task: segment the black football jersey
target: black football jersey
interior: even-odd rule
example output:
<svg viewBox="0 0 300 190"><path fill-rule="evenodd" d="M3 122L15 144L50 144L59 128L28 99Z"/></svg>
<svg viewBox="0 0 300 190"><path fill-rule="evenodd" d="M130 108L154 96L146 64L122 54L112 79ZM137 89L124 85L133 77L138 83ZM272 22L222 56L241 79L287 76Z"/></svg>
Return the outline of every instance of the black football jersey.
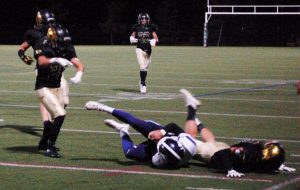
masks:
<svg viewBox="0 0 300 190"><path fill-rule="evenodd" d="M35 28L33 29L31 29L27 30L24 36L26 42L34 49L36 48L34 47L38 44L39 40L45 36L42 31Z"/></svg>
<svg viewBox="0 0 300 190"><path fill-rule="evenodd" d="M139 48L146 52L146 53L151 54L152 49L151 48L150 41L153 37L152 34L153 32L157 32L157 26L153 24L143 25L137 24L133 26L132 31L136 33L136 36L135 36L138 40L137 44L137 48Z"/></svg>
<svg viewBox="0 0 300 190"><path fill-rule="evenodd" d="M37 64L37 75L36 80L35 89L39 89L44 87L53 88L59 88L61 80L62 74L65 68L60 65L61 64L56 63L52 63L52 64L45 65L41 66L42 65ZM48 57L46 58L61 57L70 60L73 58L77 57L76 54L73 44L63 48L53 48L48 42L46 37L43 37L36 46L34 53L35 58L38 60L38 57L42 55Z"/></svg>
<svg viewBox="0 0 300 190"><path fill-rule="evenodd" d="M256 142L241 142L237 144L236 144L230 147L238 147L241 149L237 149L234 153L233 151L233 160L234 168L235 168L242 171L251 171L259 169L258 166L260 165L261 161L261 152L262 148L260 143Z"/></svg>
<svg viewBox="0 0 300 190"><path fill-rule="evenodd" d="M210 161L210 165L212 168L224 170L228 171L232 169L234 169L238 171L258 171L262 169L262 164L261 155L262 145L261 143L257 141L258 142L241 142L237 144L231 146L231 148L221 150L216 152L212 157ZM234 149L233 151L230 149Z"/></svg>

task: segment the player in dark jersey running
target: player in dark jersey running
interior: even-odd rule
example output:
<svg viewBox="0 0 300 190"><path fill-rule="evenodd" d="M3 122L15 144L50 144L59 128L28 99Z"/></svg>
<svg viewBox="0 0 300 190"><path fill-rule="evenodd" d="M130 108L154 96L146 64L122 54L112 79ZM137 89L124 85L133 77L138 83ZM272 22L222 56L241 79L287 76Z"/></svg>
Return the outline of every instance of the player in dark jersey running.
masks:
<svg viewBox="0 0 300 190"><path fill-rule="evenodd" d="M140 92L145 94L147 90L146 85L146 80L147 74L151 61L151 56L152 50L151 46L155 46L158 42L157 30L157 26L151 23L150 22L150 18L149 14L145 13L140 13L138 16L138 24L134 25L132 28L132 33L130 37L130 40L131 44L137 44L136 52L137 58L140 68Z"/></svg>
<svg viewBox="0 0 300 190"><path fill-rule="evenodd" d="M51 157L62 157L57 151L55 144L66 114L65 108L64 95L60 89L62 76L63 72L67 66L75 66L77 70L76 75L69 80L75 84L79 83L83 74L84 66L77 57L74 47L71 42L71 38L69 35L68 30L61 26L53 26L48 29L47 36L43 37L36 46L34 54L37 61L37 74L35 88L37 97L50 114L53 121L49 129L47 137L43 137L47 142L47 149L44 155Z"/></svg>

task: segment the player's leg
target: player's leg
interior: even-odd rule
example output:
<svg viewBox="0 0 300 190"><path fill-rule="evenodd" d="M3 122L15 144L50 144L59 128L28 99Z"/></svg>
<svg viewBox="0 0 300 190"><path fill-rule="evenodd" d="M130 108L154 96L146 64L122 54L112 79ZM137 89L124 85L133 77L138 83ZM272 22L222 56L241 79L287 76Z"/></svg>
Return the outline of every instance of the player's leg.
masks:
<svg viewBox="0 0 300 190"><path fill-rule="evenodd" d="M198 106L202 103L194 97L190 92L185 89L181 89L180 92L183 94L185 101L187 109L187 116L185 126L184 125L185 132L196 138L199 132L201 136L201 137L204 142L209 141L215 141L215 138L212 132L207 128L204 125L197 117L196 119L196 113Z"/></svg>
<svg viewBox="0 0 300 190"><path fill-rule="evenodd" d="M37 97L51 115L52 118L54 118L53 122L50 128L48 142L48 148L46 151L45 155L51 157L60 157L60 155L57 151L55 145L58 134L63 123L65 118L66 112L61 102L58 97L58 89L41 88L43 89L36 90Z"/></svg>
<svg viewBox="0 0 300 190"><path fill-rule="evenodd" d="M48 146L48 142L50 128L52 124L51 119L51 117L47 110L43 105L44 104L40 103L40 111L43 122L44 127L43 129L43 133L41 138L39 142L38 149L39 150L46 150Z"/></svg>
<svg viewBox="0 0 300 190"><path fill-rule="evenodd" d="M154 130L162 129L163 127L157 123L153 122L154 121L144 120L140 119L129 113L119 109L116 109L100 103L92 101L90 101L86 103L85 107L89 110L97 110L106 112L114 116L124 123L128 124L147 138L149 133Z"/></svg>
<svg viewBox="0 0 300 190"><path fill-rule="evenodd" d="M140 68L140 92L142 93L146 93L146 80L147 74L149 63L149 61L148 54L140 49L141 48L136 48L136 52L137 58Z"/></svg>
<svg viewBox="0 0 300 190"><path fill-rule="evenodd" d="M113 120L108 119L104 121L106 125L113 128L120 133L122 146L123 151L126 157L127 158L139 161L146 161L150 160L152 155L154 154L153 151L155 151L155 147L157 146L148 146L150 145L148 141L145 141L148 143L144 143L137 145L135 145L131 139L128 132L129 126L128 124L120 123L117 122Z"/></svg>

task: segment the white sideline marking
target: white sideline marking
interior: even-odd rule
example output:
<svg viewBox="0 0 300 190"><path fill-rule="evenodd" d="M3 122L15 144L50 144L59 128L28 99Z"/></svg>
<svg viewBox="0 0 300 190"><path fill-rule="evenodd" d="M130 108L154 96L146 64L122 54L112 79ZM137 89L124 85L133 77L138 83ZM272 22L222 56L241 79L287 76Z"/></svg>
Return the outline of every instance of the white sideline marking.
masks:
<svg viewBox="0 0 300 190"><path fill-rule="evenodd" d="M276 190L281 189L288 185L292 184L300 180L300 176L297 177L289 180L287 180L283 182L270 187L265 189L266 190Z"/></svg>
<svg viewBox="0 0 300 190"><path fill-rule="evenodd" d="M98 168L80 167L62 166L50 165L46 165L26 164L12 163L4 162L0 162L1 167L2 166L16 167L27 168L32 168L53 169L69 170L76 171L82 171L101 172L116 173L116 174L120 173L125 174L144 175L165 176L174 177L195 178L209 179L228 180L236 180L240 181L257 182L261 182L270 183L273 181L270 179L261 179L241 178L233 178L221 177L205 175L185 174L178 174L174 173L174 174L170 173L156 172L152 172L128 170L111 169L103 168Z"/></svg>
<svg viewBox="0 0 300 190"><path fill-rule="evenodd" d="M217 113L199 112L196 114L203 115L224 116L231 117L246 117L265 118L273 118L278 119L276 118L287 119L300 119L300 116L293 116L275 115L264 115L246 114L235 114ZM134 110L126 109L126 111L133 112L138 112L155 113L159 113L178 114L186 114L186 112L176 111L168 111L150 110ZM0 104L0 107L11 107L30 108L39 108L39 106L29 105L20 105L4 104ZM69 107L66 109L77 110L84 110L84 108L82 107Z"/></svg>
<svg viewBox="0 0 300 190"><path fill-rule="evenodd" d="M71 132L75 132L90 133L108 134L119 134L118 132L104 131L92 130L88 130L72 129L68 129L62 128L61 131ZM217 139L222 139L239 140L245 140L250 138L246 138L230 137L222 137L216 136ZM300 141L294 140L279 139L275 139L281 142L298 143L300 143ZM130 132L131 135L141 135L140 133L134 132ZM256 140L275 140L273 139L257 139L256 137ZM43 128L32 128L34 129L43 130Z"/></svg>

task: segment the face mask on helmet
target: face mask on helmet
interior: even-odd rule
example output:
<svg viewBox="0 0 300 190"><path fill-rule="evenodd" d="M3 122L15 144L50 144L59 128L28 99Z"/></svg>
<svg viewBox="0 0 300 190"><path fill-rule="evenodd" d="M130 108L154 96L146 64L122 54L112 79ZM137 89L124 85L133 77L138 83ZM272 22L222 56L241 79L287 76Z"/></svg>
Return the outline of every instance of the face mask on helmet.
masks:
<svg viewBox="0 0 300 190"><path fill-rule="evenodd" d="M165 158L170 166L178 166L179 164L182 160L184 156L184 148L175 140L169 137L164 137L166 138L161 139L159 143L158 144L158 152L164 155Z"/></svg>
<svg viewBox="0 0 300 190"><path fill-rule="evenodd" d="M145 13L140 13L138 16L138 23L144 25L151 23L150 22L150 18L149 14Z"/></svg>

